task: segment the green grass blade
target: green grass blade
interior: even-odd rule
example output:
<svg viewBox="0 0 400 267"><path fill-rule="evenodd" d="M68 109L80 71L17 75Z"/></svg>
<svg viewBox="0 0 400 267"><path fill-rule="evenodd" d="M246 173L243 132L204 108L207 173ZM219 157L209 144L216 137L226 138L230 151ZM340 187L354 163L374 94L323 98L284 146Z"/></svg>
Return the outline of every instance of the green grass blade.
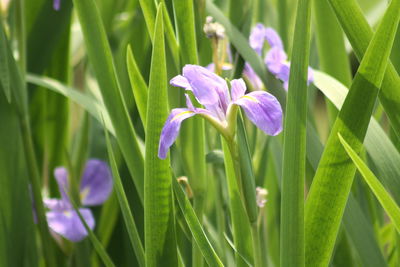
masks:
<svg viewBox="0 0 400 267"><path fill-rule="evenodd" d="M344 214L343 221L346 231L362 262L363 266L375 267L376 266L387 266L383 255L376 238L373 227L354 196L350 194ZM307 141L307 158L314 171L317 169L321 155L323 151L323 147L311 125L308 125L307 133L310 135ZM331 77L331 81L338 82ZM330 87L328 91L335 90ZM387 147L381 146L382 150ZM341 105L336 107L340 109ZM315 79L315 83L317 83L317 79ZM343 100L344 102L345 95L344 94ZM331 97L330 99L333 103L332 98Z"/></svg>
<svg viewBox="0 0 400 267"><path fill-rule="evenodd" d="M242 202L237 182L235 176L235 172L234 163L230 153L229 148L225 140L221 138L224 154L225 171L226 175L229 199L231 220L233 237L234 245L236 249L235 252L235 262L236 266L248 266L245 259L249 260L253 258L252 251L251 228L249 220Z"/></svg>
<svg viewBox="0 0 400 267"><path fill-rule="evenodd" d="M179 46L177 41L175 37L174 29L165 5L162 7L164 10L164 26L166 37L167 42L170 48L174 61L175 65L178 66L179 64ZM153 34L154 32L156 14L155 1L143 0L139 0L140 4L145 20L147 28L152 42L154 42Z"/></svg>
<svg viewBox="0 0 400 267"><path fill-rule="evenodd" d="M72 197L69 196L70 199L74 209L87 232L89 236L89 238L94 248L103 262L106 267L115 267L115 265L112 261L110 257L101 243L93 232L89 227L79 211L79 209L76 204L73 200Z"/></svg>
<svg viewBox="0 0 400 267"><path fill-rule="evenodd" d="M173 3L174 10L176 23L177 32L179 43L181 49L180 52L183 64L191 63L192 64L198 64L196 37L194 21L194 17L193 0L174 0Z"/></svg>
<svg viewBox="0 0 400 267"><path fill-rule="evenodd" d="M145 161L145 197L144 201L145 213L145 230L146 266L177 266L177 256L175 230L174 213L171 182L171 176L169 166L169 157L162 161L158 156L158 147L161 130L167 117L168 100L167 99L167 81L164 40L162 2L158 7L154 37L154 41L150 74L149 92L147 110L146 140L145 145L146 150Z"/></svg>
<svg viewBox="0 0 400 267"><path fill-rule="evenodd" d="M53 266L55 263L54 252L45 214L41 192L41 177L40 177L32 138L27 98L27 93L25 81L19 68L13 56L9 41L6 41L6 50L0 50L0 53L6 51L7 51L6 55L0 55L0 57L7 57L8 66L10 73L10 82L13 86L12 95L13 109L15 108L19 121L19 128L22 140L27 172L32 186L32 190L38 221L38 226L41 238L45 260L46 264ZM2 23L0 23L0 34L5 38L5 31Z"/></svg>
<svg viewBox="0 0 400 267"><path fill-rule="evenodd" d="M284 142L282 188L281 219L281 256L280 261L282 266L304 266L305 253L304 244L304 185L306 161L306 134L307 112L307 82L310 48L311 28L311 1L307 0L300 0L297 7L297 11L295 33L293 41L293 52L289 82L284 129Z"/></svg>
<svg viewBox="0 0 400 267"><path fill-rule="evenodd" d="M142 75L134 57L132 50L130 46L128 46L127 51L127 63L128 73L136 105L140 115L143 125L146 125L147 119L147 113L146 115L147 110L148 92L148 87Z"/></svg>
<svg viewBox="0 0 400 267"><path fill-rule="evenodd" d="M238 116L237 121L237 128L238 158L234 160L238 161L233 164L238 164L240 169L240 183L239 187L241 188L242 192L242 201L245 207L246 211L251 227L251 231L253 248L254 266L263 266L262 250L261 246L260 237L260 233L258 225L258 221L259 209L257 205L256 189L255 182L255 177L253 171L252 160L242 116Z"/></svg>
<svg viewBox="0 0 400 267"><path fill-rule="evenodd" d="M352 46L355 53L359 60L363 57L372 38L373 32L362 12L356 0L327 0L331 5L342 27ZM400 78L393 65L389 63L386 70L386 73L379 96L379 98L390 120L392 126L395 130L398 136L400 136L400 105L397 104L400 103Z"/></svg>
<svg viewBox="0 0 400 267"><path fill-rule="evenodd" d="M368 153L371 158L382 181L392 193L397 203L400 203L400 165L397 163L400 162L400 154L385 132L374 118L371 118L370 124L368 128L364 144ZM347 88L335 79L321 72L315 71L315 84L332 102L339 109L340 109L348 92ZM381 152L385 150L385 154Z"/></svg>
<svg viewBox="0 0 400 267"><path fill-rule="evenodd" d="M203 216L206 198L207 198L207 177L205 155L205 142L204 121L200 118L194 118L184 123L181 128L179 142L180 148L182 152L183 164L186 169L190 185L193 191L193 205L197 216L200 220L201 225L203 222ZM198 58L194 17L194 9L192 0L173 0L173 6L178 39L180 48L181 66L188 64L198 64ZM199 267L203 266L203 256L197 244L193 241L192 252L192 262L194 267ZM180 103L185 103L182 93L180 99Z"/></svg>
<svg viewBox="0 0 400 267"><path fill-rule="evenodd" d="M367 218L354 196L350 194L345 211L343 219L343 223L352 243L356 249L362 263L362 266L366 267L387 266L386 262L376 238L373 227L371 223Z"/></svg>
<svg viewBox="0 0 400 267"><path fill-rule="evenodd" d="M179 184L176 179L173 178L172 184L177 201L184 217L189 227L193 237L209 266L224 266L209 241L201 226L201 224L184 192Z"/></svg>
<svg viewBox="0 0 400 267"><path fill-rule="evenodd" d="M84 36L88 56L97 78L102 96L104 102L114 127L118 143L126 161L141 201L144 199L144 184L143 180L144 170L144 160L140 150L136 136L125 104L122 97L122 92L117 77L109 44L107 40L106 33L100 17L99 11L94 0L74 0L74 6L77 12Z"/></svg>
<svg viewBox="0 0 400 267"><path fill-rule="evenodd" d="M289 20L288 22L287 14L289 13L288 10L288 0L281 0L276 4L278 5L277 10L278 8L279 19L278 23L279 27L279 33L282 39L282 41L284 45L284 47L289 47L288 44Z"/></svg>
<svg viewBox="0 0 400 267"><path fill-rule="evenodd" d="M8 60L9 56L8 54L7 43L8 41L4 31L2 30L1 29L0 36L0 55L1 53L0 61L0 76L1 86L5 94L6 98L8 102L11 102L11 97L10 76L10 72ZM2 19L1 16L0 19Z"/></svg>
<svg viewBox="0 0 400 267"><path fill-rule="evenodd" d="M43 87L58 93L70 99L82 107L95 118L101 123L103 117L108 131L115 135L115 131L110 118L107 111L104 106L92 97L80 92L78 90L65 85L56 80L46 77L42 77L32 74L27 74L27 82Z"/></svg>
<svg viewBox="0 0 400 267"><path fill-rule="evenodd" d="M109 155L109 159L111 167L114 180L114 188L116 192L121 210L125 223L129 237L137 259L140 266L143 267L145 266L145 256L143 246L131 211L129 205L118 170L113 150L107 130L105 129L105 133L107 145L107 150Z"/></svg>
<svg viewBox="0 0 400 267"><path fill-rule="evenodd" d="M337 79L347 86L350 86L352 78L351 73L349 58L346 51L343 32L328 2L323 0L324 1L314 1L314 12L316 32L316 37L318 52L319 65L321 70L336 78ZM330 125L333 124L338 112L329 100L327 106Z"/></svg>
<svg viewBox="0 0 400 267"><path fill-rule="evenodd" d="M323 266L329 263L345 206L346 201L349 194L355 172L355 168L338 140L337 133L341 132L353 147L359 150L364 139L374 104L383 79L394 37L400 17L400 1L394 0L389 7L373 38L362 61L349 93L334 125L323 154L307 199L305 223L306 235L306 265L313 265Z"/></svg>
<svg viewBox="0 0 400 267"><path fill-rule="evenodd" d="M30 266L35 267L39 266L38 255L38 240L35 236L36 227L33 222L32 211L32 201L29 189L29 180L21 137L22 139L19 123L19 119L14 106L8 102L2 90L0 88L0 119L1 123L0 138L0 234L0 266Z"/></svg>
<svg viewBox="0 0 400 267"><path fill-rule="evenodd" d="M376 197L385 210L388 215L391 219L395 226L398 232L400 233L400 209L394 200L390 195L385 189L378 179L374 174L357 154L345 140L339 132L338 135L340 141L348 154L349 155L366 182Z"/></svg>
<svg viewBox="0 0 400 267"><path fill-rule="evenodd" d="M150 37L153 43L154 39L154 37L152 33L154 33L155 24L156 12L155 1L141 0L139 0L140 6L141 6L141 10L143 13L143 14Z"/></svg>

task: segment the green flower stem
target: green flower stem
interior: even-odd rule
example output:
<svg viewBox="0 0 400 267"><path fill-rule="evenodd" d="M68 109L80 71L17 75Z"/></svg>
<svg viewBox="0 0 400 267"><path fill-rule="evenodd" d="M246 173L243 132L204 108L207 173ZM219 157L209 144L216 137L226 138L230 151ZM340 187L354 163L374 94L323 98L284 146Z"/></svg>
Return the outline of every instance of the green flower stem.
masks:
<svg viewBox="0 0 400 267"><path fill-rule="evenodd" d="M254 259L254 267L258 267L262 266L261 246L258 229L257 224L257 220L252 219L247 208L247 206L242 183L241 170L240 161L237 142L233 139L226 139L232 159L237 183L239 190L240 196L251 226L251 231L253 247Z"/></svg>
<svg viewBox="0 0 400 267"><path fill-rule="evenodd" d="M31 130L29 124L29 120L26 115L21 117L20 124L25 154L27 166L28 174L32 188L32 190L39 229L42 242L42 248L44 255L46 266L50 267L57 266L56 262L54 257L53 248L51 244L51 238L49 233L47 221L45 216L45 212L42 199L41 190L40 177L35 156L32 139L31 138Z"/></svg>
<svg viewBox="0 0 400 267"><path fill-rule="evenodd" d="M262 259L261 246L259 230L258 226L257 221L252 223L251 228L252 237L254 256L254 265L255 267L262 266Z"/></svg>

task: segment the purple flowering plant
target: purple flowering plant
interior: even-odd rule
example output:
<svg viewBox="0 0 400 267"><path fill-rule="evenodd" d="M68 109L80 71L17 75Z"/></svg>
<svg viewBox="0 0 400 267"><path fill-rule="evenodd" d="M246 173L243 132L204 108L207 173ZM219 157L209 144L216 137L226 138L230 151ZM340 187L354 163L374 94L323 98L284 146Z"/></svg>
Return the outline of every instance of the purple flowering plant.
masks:
<svg viewBox="0 0 400 267"><path fill-rule="evenodd" d="M287 91L290 72L290 62L288 61L288 57L284 49L283 43L279 35L273 28L267 27L260 23L258 23L252 30L249 37L249 44L259 56L262 56L265 44L267 41L269 48L264 57L264 62L270 73L283 82L283 86ZM255 90L262 90L263 86L262 82L250 65L250 64L246 62L243 73L252 85ZM310 66L308 69L308 83L313 82L313 70Z"/></svg>
<svg viewBox="0 0 400 267"><path fill-rule="evenodd" d="M68 171L65 167L59 167L54 170L54 175L57 182L61 197L60 199L50 198L45 198L44 203L47 209L46 216L49 228L55 233L73 242L78 242L84 239L88 234L84 226L77 213L74 209L67 193L70 189L70 185ZM95 220L91 210L87 207L101 205L107 200L111 193L113 185L111 173L107 163L103 161L95 159L91 159L86 162L79 188L79 198L81 206L78 210L91 230L95 225Z"/></svg>
<svg viewBox="0 0 400 267"><path fill-rule="evenodd" d="M198 108L194 106L188 94L186 94L186 108L176 108L171 111L161 132L158 156L163 159L166 158L168 150L177 138L181 124L186 119L198 115L205 119L214 126L225 139L229 142L233 140L236 129L236 120L238 107L242 107L249 120L265 133L273 136L279 134L282 130L282 109L277 99L272 95L264 91L257 91L246 94L246 86L243 79L235 79L230 82L230 91L227 81L206 68L195 65L186 65L183 69L182 75L175 76L170 82L172 85L183 88L187 91L192 92L195 98L205 108Z"/></svg>

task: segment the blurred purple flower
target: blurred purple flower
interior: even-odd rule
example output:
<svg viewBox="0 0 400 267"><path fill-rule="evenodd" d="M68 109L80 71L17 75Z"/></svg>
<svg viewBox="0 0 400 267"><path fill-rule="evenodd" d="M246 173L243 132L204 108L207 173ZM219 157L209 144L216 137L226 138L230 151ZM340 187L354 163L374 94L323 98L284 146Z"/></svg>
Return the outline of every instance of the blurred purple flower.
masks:
<svg viewBox="0 0 400 267"><path fill-rule="evenodd" d="M61 4L61 0L53 0L53 9L57 11L60 10Z"/></svg>
<svg viewBox="0 0 400 267"><path fill-rule="evenodd" d="M280 79L283 83L284 87L287 91L289 78L290 70L290 62L287 61L287 56L284 50L283 44L281 39L275 30L271 28L265 28L262 24L258 23L252 30L249 39L250 46L261 56L265 41L269 44L270 48L267 52L265 56L264 61L268 69L276 78ZM262 89L262 84L260 78L256 75L254 71L249 64L246 64L244 71L244 74L248 79L255 89L260 90ZM313 70L309 66L308 71L308 84L313 82Z"/></svg>
<svg viewBox="0 0 400 267"><path fill-rule="evenodd" d="M221 131L227 131L232 130L232 125L228 125L230 120L236 122L236 117L230 118L236 115L237 106L241 106L249 119L259 128L269 135L276 135L280 133L282 129L282 110L280 105L276 98L267 92L259 91L250 93L245 95L246 87L243 79L236 79L231 81L231 92L229 93L227 82L222 78L209 70L203 67L195 65L186 65L183 69L183 75L179 75L171 79L170 83L175 86L180 87L192 92L198 102L206 108L195 108L192 103L188 95L186 95L186 100L187 108L177 108L172 110L161 132L158 156L163 159L166 157L169 148L177 138L182 121L195 115L200 115L206 119Z"/></svg>
<svg viewBox="0 0 400 267"><path fill-rule="evenodd" d="M54 175L58 185L61 196L61 199L54 199L44 198L44 205L50 210L45 213L48 223L51 230L56 233L73 242L78 242L85 238L88 234L78 215L72 205L66 192L69 190L68 171L63 167L59 167L54 170ZM86 164L80 186L80 201L83 206L93 206L100 205L107 200L112 190L112 178L110 170L106 162L95 159L89 159ZM94 228L95 222L93 215L90 209L82 207L79 211L91 230Z"/></svg>

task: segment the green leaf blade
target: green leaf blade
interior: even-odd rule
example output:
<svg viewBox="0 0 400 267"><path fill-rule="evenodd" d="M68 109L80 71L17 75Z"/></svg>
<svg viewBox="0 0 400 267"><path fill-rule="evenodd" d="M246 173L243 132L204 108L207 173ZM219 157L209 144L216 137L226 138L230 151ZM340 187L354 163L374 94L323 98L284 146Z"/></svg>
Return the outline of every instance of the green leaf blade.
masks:
<svg viewBox="0 0 400 267"><path fill-rule="evenodd" d="M352 85L351 89L335 122L320 162L307 200L305 225L306 229L306 265L325 265L329 263L347 198L349 194L355 172L355 168L345 150L341 148L337 133L341 132L354 148L359 150L364 139L372 111L384 74L400 15L398 11L400 7L400 1L393 0L389 7L373 39L370 44Z"/></svg>
<svg viewBox="0 0 400 267"><path fill-rule="evenodd" d="M118 143L124 156L138 193L141 200L144 200L144 184L143 180L144 170L144 160L140 150L135 132L129 117L125 102L122 97L122 92L118 81L110 47L99 11L94 0L74 0L74 4L81 25L88 54L99 84L102 97L114 127Z"/></svg>
<svg viewBox="0 0 400 267"><path fill-rule="evenodd" d="M168 104L167 99L167 81L165 51L164 41L162 3L158 7L154 37L152 60L150 76L149 91L147 110L146 141L145 144L146 151L145 160L145 192L144 196L145 218L145 246L146 266L177 266L177 258L174 215L172 197L172 183L169 165L169 157L164 160L158 158L158 148L159 140L162 128L167 117Z"/></svg>
<svg viewBox="0 0 400 267"><path fill-rule="evenodd" d="M281 257L280 261L282 266L304 266L305 255L304 242L304 185L306 162L306 133L307 111L307 77L309 61L311 32L311 1L305 0L299 0L297 8L297 12L295 33L293 41L293 54L290 73L288 94L286 106L286 112L284 128L284 142L282 188L281 219Z"/></svg>
<svg viewBox="0 0 400 267"><path fill-rule="evenodd" d="M384 208L388 215L391 219L395 226L398 232L400 233L400 209L394 200L379 181L377 177L374 174L345 140L339 132L338 134L339 140L354 163L364 178L364 179L379 201Z"/></svg>

